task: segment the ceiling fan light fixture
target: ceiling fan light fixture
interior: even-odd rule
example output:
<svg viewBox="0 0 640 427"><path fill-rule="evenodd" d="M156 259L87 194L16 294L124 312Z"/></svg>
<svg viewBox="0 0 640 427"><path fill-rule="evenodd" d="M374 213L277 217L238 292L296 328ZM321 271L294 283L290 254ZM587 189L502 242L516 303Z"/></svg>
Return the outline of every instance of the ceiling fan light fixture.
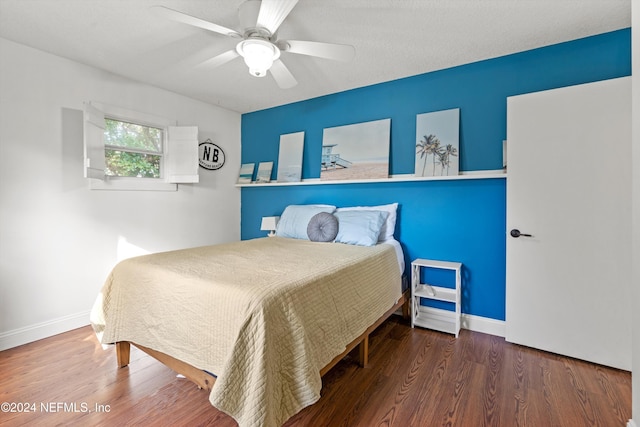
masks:
<svg viewBox="0 0 640 427"><path fill-rule="evenodd" d="M248 39L242 41L237 45L236 49L239 55L243 57L245 62L249 69L250 74L257 77L263 77L271 67L274 61L280 57L280 50L272 43L268 41L260 39Z"/></svg>

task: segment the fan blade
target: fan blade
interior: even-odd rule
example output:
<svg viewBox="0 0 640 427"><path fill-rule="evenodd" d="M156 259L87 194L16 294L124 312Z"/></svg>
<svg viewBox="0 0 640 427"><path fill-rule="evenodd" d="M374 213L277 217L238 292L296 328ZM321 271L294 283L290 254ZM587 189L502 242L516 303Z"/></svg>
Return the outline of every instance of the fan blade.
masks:
<svg viewBox="0 0 640 427"><path fill-rule="evenodd" d="M283 51L291 53L300 54L347 62L353 59L355 55L355 48L350 45L337 44L317 42L307 41L288 40L286 41L279 41L278 45Z"/></svg>
<svg viewBox="0 0 640 427"><path fill-rule="evenodd" d="M240 56L235 49L232 49L205 61L198 66L202 66L212 68L220 66Z"/></svg>
<svg viewBox="0 0 640 427"><path fill-rule="evenodd" d="M287 89L297 85L297 81L294 77L289 70L279 58L273 64L270 71L274 79L280 88Z"/></svg>
<svg viewBox="0 0 640 427"><path fill-rule="evenodd" d="M241 38L242 36L234 30L209 22L175 10L162 6L152 6L151 9L155 12L171 20L193 26L235 38Z"/></svg>
<svg viewBox="0 0 640 427"><path fill-rule="evenodd" d="M298 2L298 0L262 0L262 3L258 17L256 26L260 28L265 28L270 31L273 36L281 24Z"/></svg>

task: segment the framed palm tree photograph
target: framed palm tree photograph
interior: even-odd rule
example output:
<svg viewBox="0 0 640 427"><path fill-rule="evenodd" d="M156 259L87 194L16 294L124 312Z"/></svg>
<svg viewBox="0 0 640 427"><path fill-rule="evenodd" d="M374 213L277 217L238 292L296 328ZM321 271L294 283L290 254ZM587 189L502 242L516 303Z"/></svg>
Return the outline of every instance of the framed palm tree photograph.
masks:
<svg viewBox="0 0 640 427"><path fill-rule="evenodd" d="M459 174L459 108L419 114L417 114L416 125L415 177L453 176Z"/></svg>

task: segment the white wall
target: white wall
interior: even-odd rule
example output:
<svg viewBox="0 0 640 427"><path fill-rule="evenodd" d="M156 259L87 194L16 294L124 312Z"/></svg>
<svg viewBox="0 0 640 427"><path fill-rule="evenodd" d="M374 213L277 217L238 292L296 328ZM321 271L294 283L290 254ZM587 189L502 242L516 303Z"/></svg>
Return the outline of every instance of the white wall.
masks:
<svg viewBox="0 0 640 427"><path fill-rule="evenodd" d="M633 318L632 371L632 415L636 426L640 427L640 5L635 0L632 4L632 216L633 220L632 229L633 236L632 241L632 263L633 267L632 276L632 314Z"/></svg>
<svg viewBox="0 0 640 427"><path fill-rule="evenodd" d="M159 251L240 240L240 191L234 186L240 163L240 114L139 83L5 40L0 40L0 350L87 324L89 311L109 271L118 260L131 254ZM199 125L201 141L209 137L226 151L226 164L218 171L200 170L200 184L179 185L178 192L101 191L88 189L88 182L83 178L82 101L95 101L177 120L179 125Z"/></svg>

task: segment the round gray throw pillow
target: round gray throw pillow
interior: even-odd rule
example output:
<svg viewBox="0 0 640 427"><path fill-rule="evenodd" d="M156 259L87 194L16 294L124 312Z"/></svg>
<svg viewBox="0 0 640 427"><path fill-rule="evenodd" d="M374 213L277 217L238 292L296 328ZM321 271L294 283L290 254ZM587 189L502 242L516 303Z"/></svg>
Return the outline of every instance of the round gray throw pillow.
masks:
<svg viewBox="0 0 640 427"><path fill-rule="evenodd" d="M336 239L338 231L338 221L336 217L331 214L325 212L321 212L313 216L310 220L307 227L307 234L310 240L316 242L330 242Z"/></svg>

